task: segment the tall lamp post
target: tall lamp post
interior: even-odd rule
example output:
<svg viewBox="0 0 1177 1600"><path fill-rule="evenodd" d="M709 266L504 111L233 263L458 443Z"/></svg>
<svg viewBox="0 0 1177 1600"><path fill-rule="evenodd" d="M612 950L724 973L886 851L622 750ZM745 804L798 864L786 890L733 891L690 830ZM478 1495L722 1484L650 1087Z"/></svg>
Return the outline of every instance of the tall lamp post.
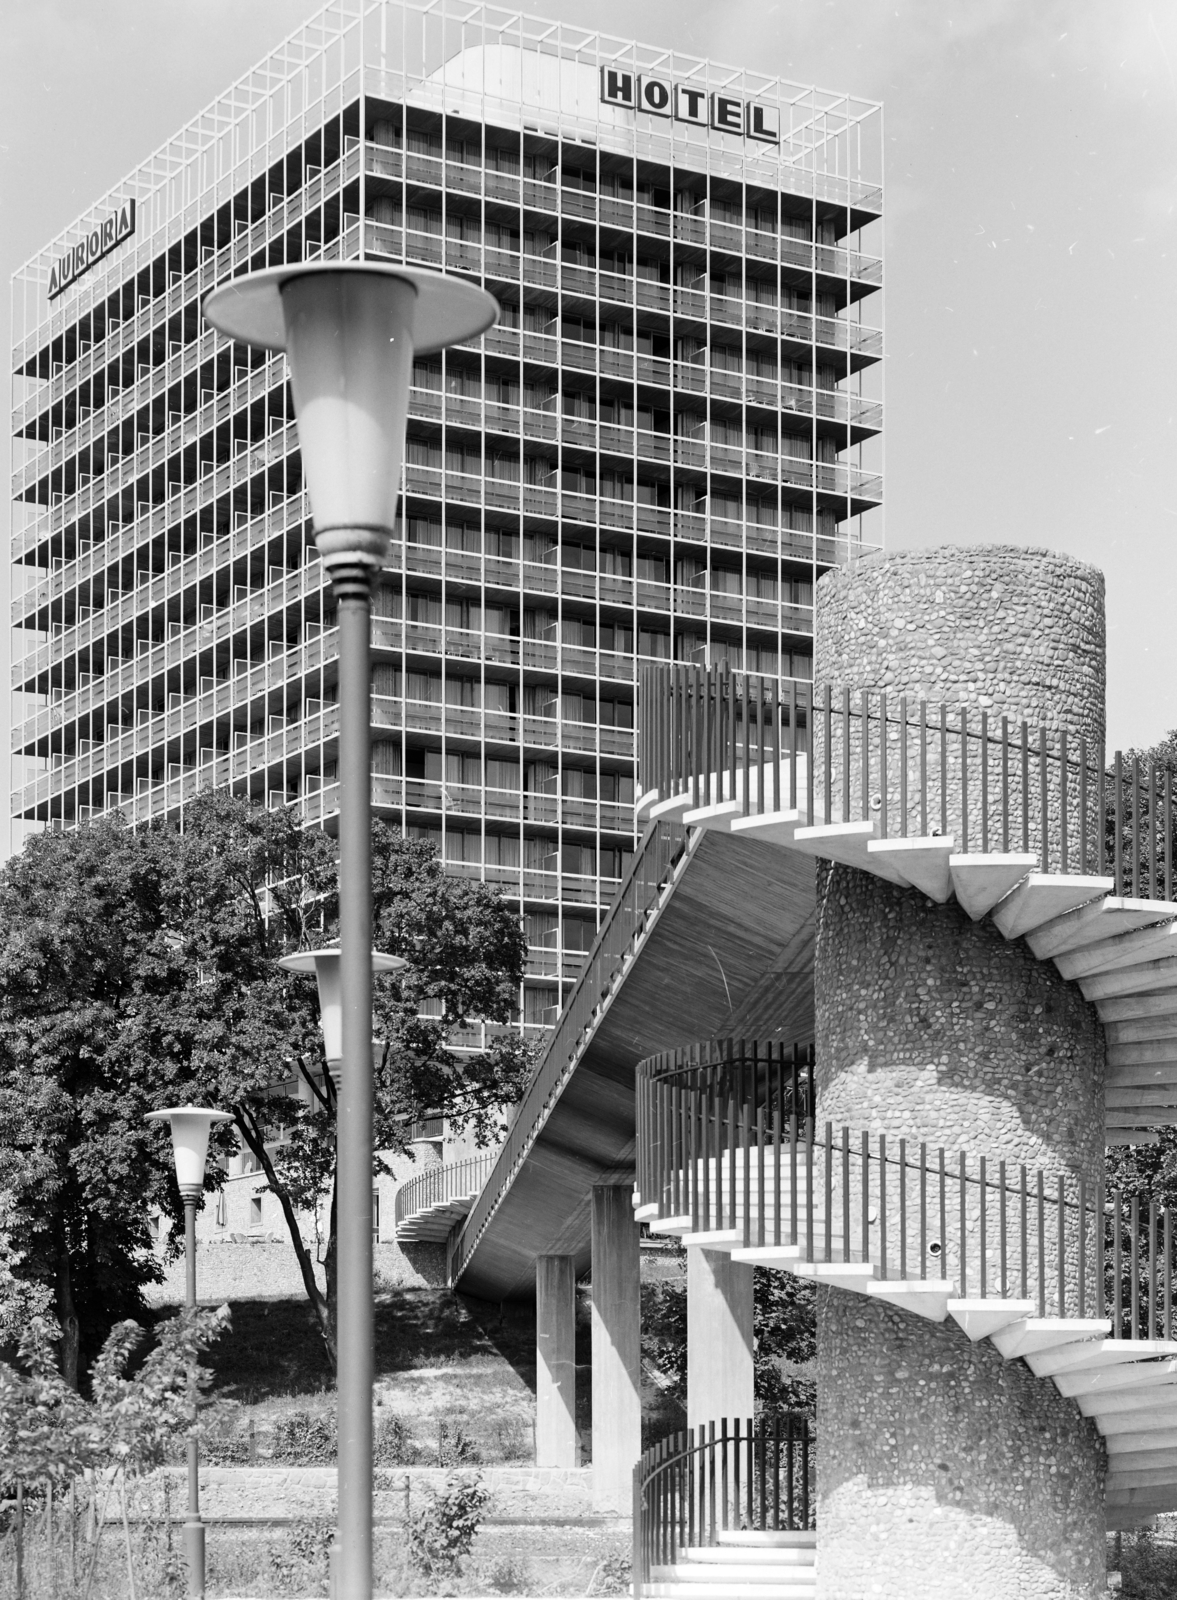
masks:
<svg viewBox="0 0 1177 1600"><path fill-rule="evenodd" d="M232 1120L229 1112L190 1106L164 1109L148 1114L146 1122L169 1122L176 1174L185 1214L186 1307L193 1310L196 1305L196 1248L195 1221L197 1205L202 1199L210 1131L215 1123ZM188 1571L188 1594L198 1600L202 1600L205 1593L205 1528L200 1515L199 1498L199 1459L197 1439L194 1434L189 1437L187 1448L188 1482L188 1505L183 1535ZM194 1422L196 1406L195 1370L189 1379Z"/></svg>
<svg viewBox="0 0 1177 1600"><path fill-rule="evenodd" d="M366 262L294 264L242 276L210 292L203 309L213 327L244 344L286 352L317 548L332 581L338 611L341 1069L337 1119L337 1195L339 1222L338 1503L337 1600L369 1600L372 1588L372 1347L371 1184L372 1100L370 693L371 578L389 559L399 491L412 358L476 337L495 323L498 304L483 289L437 272Z"/></svg>

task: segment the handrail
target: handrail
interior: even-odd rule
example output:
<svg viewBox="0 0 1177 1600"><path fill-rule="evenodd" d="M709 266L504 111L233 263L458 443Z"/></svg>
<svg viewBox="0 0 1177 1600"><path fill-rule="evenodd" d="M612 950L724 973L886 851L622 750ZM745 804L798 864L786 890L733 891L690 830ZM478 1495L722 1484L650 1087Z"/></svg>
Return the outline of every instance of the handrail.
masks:
<svg viewBox="0 0 1177 1600"><path fill-rule="evenodd" d="M1117 1339L1173 1337L1173 1213L1150 1200L1146 1218L1138 1199L1085 1180L882 1134L816 1123L811 1108L812 1047L770 1048L753 1041L722 1040L678 1052L677 1071L667 1055L649 1058L637 1066L637 1175L635 1205L640 1220L693 1235L721 1232L734 1248L776 1251L779 1266L818 1263L852 1268L848 1275L952 1283L960 1298L1018 1298L1034 1304L1036 1316L1109 1318Z"/></svg>
<svg viewBox="0 0 1177 1600"><path fill-rule="evenodd" d="M454 1283L467 1264L491 1218L529 1152L627 969L629 960L649 930L661 902L695 845L675 823L659 823L647 830L601 926L578 981L565 1002L546 1049L529 1084L491 1174L461 1230L451 1238L448 1281Z"/></svg>
<svg viewBox="0 0 1177 1600"><path fill-rule="evenodd" d="M696 808L728 802L749 816L788 809L812 824L871 823L878 838L951 837L957 852L1017 851L1037 859L1041 871L1112 876L1119 893L1168 901L1174 897L1173 772L1162 767L1142 771L1139 756L1105 758L1102 742L983 710L974 712L880 691L851 692L729 671L723 663L709 668L684 665L642 667L638 677L638 776L641 794L661 802L680 795Z"/></svg>
<svg viewBox="0 0 1177 1600"><path fill-rule="evenodd" d="M715 1423L669 1436L643 1453L634 1469L633 1504L633 1597L639 1600L654 1567L673 1567L684 1547L714 1546L728 1528L778 1532L808 1530L813 1527L814 1424L804 1413L786 1411L733 1422L730 1434L727 1418Z"/></svg>
<svg viewBox="0 0 1177 1600"><path fill-rule="evenodd" d="M492 1168L498 1152L494 1150L448 1163L431 1165L402 1184L396 1194L394 1204L394 1224L399 1224L421 1214L432 1206L462 1197L472 1196L478 1192Z"/></svg>

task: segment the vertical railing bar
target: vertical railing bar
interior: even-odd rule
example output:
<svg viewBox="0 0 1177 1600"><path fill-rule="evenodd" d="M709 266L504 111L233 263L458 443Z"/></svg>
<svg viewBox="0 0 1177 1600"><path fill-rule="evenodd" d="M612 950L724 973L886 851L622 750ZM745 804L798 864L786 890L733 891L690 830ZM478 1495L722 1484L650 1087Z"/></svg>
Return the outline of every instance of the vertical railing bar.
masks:
<svg viewBox="0 0 1177 1600"><path fill-rule="evenodd" d="M1008 716L1004 713L1001 718L1002 782L1002 852L1009 852L1010 791L1009 774L1009 735Z"/></svg>
<svg viewBox="0 0 1177 1600"><path fill-rule="evenodd" d="M979 1266L980 1298L987 1299L987 1159L983 1154L979 1159L980 1222L979 1229Z"/></svg>
<svg viewBox="0 0 1177 1600"><path fill-rule="evenodd" d="M981 767L981 812L982 852L989 853L989 818L988 785L989 751L988 716L987 710L981 710L981 749L980 753Z"/></svg>
<svg viewBox="0 0 1177 1600"><path fill-rule="evenodd" d="M905 838L909 835L908 814L908 743L907 698L905 694L900 696L900 803L901 837Z"/></svg>
<svg viewBox="0 0 1177 1600"><path fill-rule="evenodd" d="M1028 853L1030 832L1029 823L1029 758L1028 725L1024 718L1021 723L1021 748L1022 826L1022 853Z"/></svg>
<svg viewBox="0 0 1177 1600"><path fill-rule="evenodd" d="M960 1249L960 1286L962 1298L967 1298L967 1226L966 1193L967 1171L965 1153L961 1152L958 1157L959 1167L959 1193Z"/></svg>
<svg viewBox="0 0 1177 1600"><path fill-rule="evenodd" d="M848 687L843 689L842 725L843 747L843 771L840 821L845 822L850 819L850 777L851 771L850 748L850 691Z"/></svg>
<svg viewBox="0 0 1177 1600"><path fill-rule="evenodd" d="M1049 809L1048 786L1048 731L1045 724L1039 724L1039 772L1041 844L1041 871L1046 874L1050 872L1049 849Z"/></svg>
<svg viewBox="0 0 1177 1600"><path fill-rule="evenodd" d="M921 1140L920 1150L920 1279L927 1279L927 1143Z"/></svg>
<svg viewBox="0 0 1177 1600"><path fill-rule="evenodd" d="M927 760L927 702L921 698L920 705L919 739L920 755L920 837L928 837L928 783Z"/></svg>
<svg viewBox="0 0 1177 1600"><path fill-rule="evenodd" d="M961 839L960 848L962 852L967 853L969 848L968 804L968 759L967 708L962 704L959 709L960 727L961 793Z"/></svg>
<svg viewBox="0 0 1177 1600"><path fill-rule="evenodd" d="M942 703L940 710L940 804L941 817L940 832L945 838L948 834L947 773L947 707Z"/></svg>
<svg viewBox="0 0 1177 1600"><path fill-rule="evenodd" d="M1069 873L1069 847L1068 810L1069 799L1068 787L1068 767L1069 763L1067 730L1063 728L1059 732L1060 811L1060 869L1063 874Z"/></svg>

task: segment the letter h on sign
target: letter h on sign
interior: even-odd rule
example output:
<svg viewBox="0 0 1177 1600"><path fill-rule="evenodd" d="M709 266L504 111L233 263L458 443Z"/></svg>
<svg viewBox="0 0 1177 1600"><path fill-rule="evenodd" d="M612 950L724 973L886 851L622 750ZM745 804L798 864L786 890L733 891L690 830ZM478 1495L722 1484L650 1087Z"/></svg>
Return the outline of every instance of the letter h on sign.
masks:
<svg viewBox="0 0 1177 1600"><path fill-rule="evenodd" d="M602 66L600 70L601 80L601 99L603 103L631 108L635 107L635 79L631 72L612 67Z"/></svg>

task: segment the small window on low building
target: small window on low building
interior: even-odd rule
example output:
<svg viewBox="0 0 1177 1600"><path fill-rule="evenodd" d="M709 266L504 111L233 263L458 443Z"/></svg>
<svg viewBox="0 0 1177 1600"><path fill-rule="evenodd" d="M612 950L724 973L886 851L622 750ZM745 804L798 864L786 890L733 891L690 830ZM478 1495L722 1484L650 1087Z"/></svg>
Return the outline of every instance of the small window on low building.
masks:
<svg viewBox="0 0 1177 1600"><path fill-rule="evenodd" d="M262 1223L262 1198L260 1194L256 1194L250 1197L250 1223L251 1227L260 1227Z"/></svg>

